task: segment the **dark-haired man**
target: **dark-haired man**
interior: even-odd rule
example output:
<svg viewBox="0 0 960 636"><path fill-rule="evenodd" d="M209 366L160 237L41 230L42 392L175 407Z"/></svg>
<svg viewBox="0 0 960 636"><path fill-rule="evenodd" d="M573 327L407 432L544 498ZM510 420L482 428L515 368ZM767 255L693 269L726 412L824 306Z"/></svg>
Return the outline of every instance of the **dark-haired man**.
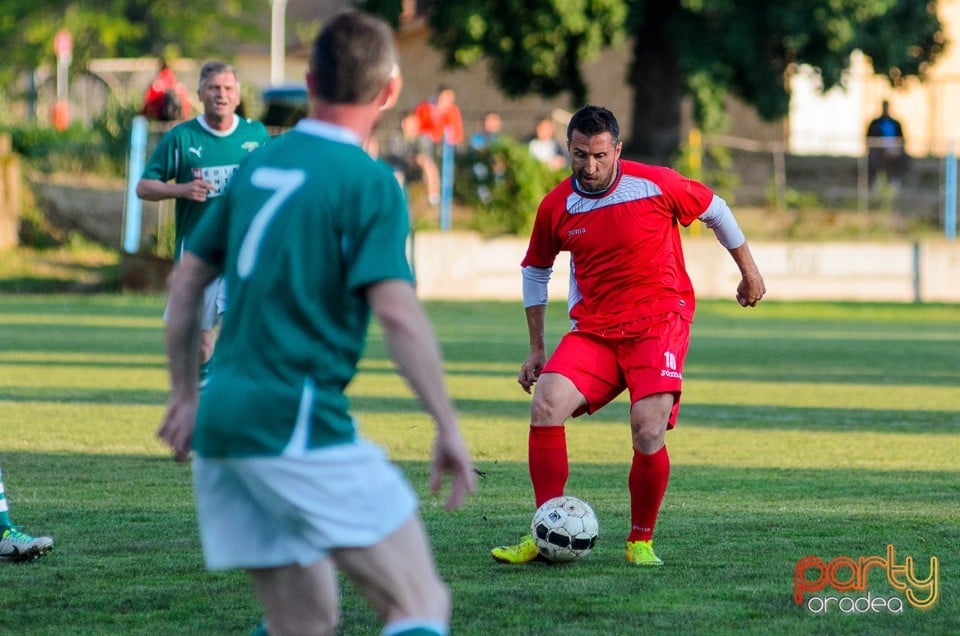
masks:
<svg viewBox="0 0 960 636"><path fill-rule="evenodd" d="M685 268L679 229L698 219L713 229L720 243L728 249L742 276L735 299L744 307L754 307L767 290L744 236L726 203L703 184L686 178L671 169L624 160L618 122L610 110L589 104L576 112L568 123L567 138L572 175L547 194L539 207L522 267L524 303L531 346L517 380L528 394L536 383L531 409L528 462L536 506L563 494L569 471L564 424L569 417L597 411L625 390L629 390L632 462L628 478L631 524L626 539L626 561L638 565L661 565L652 545L653 530L669 477L670 466L664 434L675 425L680 400L683 368L695 306L693 287ZM555 258L560 251L570 252L572 268L569 311L573 327L562 339L548 361L544 338L547 286ZM518 544L493 548L492 558L505 563L527 563L538 559L538 549L529 533Z"/></svg>

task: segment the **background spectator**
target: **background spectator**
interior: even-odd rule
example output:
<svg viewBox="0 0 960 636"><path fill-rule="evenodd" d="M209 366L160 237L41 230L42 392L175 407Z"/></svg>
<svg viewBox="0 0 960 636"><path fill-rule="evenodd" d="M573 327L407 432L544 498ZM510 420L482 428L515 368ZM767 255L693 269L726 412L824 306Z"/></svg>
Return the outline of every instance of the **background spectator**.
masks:
<svg viewBox="0 0 960 636"><path fill-rule="evenodd" d="M481 150L486 148L502 135L502 119L498 112L492 111L487 111L483 117L480 131L471 136L470 141L470 147L474 150Z"/></svg>
<svg viewBox="0 0 960 636"><path fill-rule="evenodd" d="M421 167L428 192L428 200L433 205L440 204L440 178L438 166L438 155L441 144L445 141L455 146L461 143L464 135L461 112L456 104L456 95L453 89L445 85L440 85L435 96L419 103L414 111L417 119L419 134L423 143L418 149L417 164Z"/></svg>
<svg viewBox="0 0 960 636"><path fill-rule="evenodd" d="M909 158L904 149L905 142L901 123L889 114L889 100L883 100L881 104L881 114L869 123L866 135L868 154L868 180L871 187L875 182L876 178L879 173L883 172L891 185L895 188L899 188L908 167Z"/></svg>
<svg viewBox="0 0 960 636"><path fill-rule="evenodd" d="M140 113L148 118L161 121L176 121L189 118L192 113L189 94L184 84L177 79L165 60L161 57L159 71L150 84L144 94L144 103Z"/></svg>
<svg viewBox="0 0 960 636"><path fill-rule="evenodd" d="M567 163L567 156L564 146L555 138L553 120L547 115L537 118L534 134L529 138L528 147L531 154L552 169L557 170L564 168Z"/></svg>
<svg viewBox="0 0 960 636"><path fill-rule="evenodd" d="M482 203L489 203L492 198L491 184L502 179L505 172L506 167L502 157L490 151L493 144L502 138L502 119L498 112L488 111L483 116L480 131L470 137L468 157L472 176L476 184L476 190L478 198Z"/></svg>

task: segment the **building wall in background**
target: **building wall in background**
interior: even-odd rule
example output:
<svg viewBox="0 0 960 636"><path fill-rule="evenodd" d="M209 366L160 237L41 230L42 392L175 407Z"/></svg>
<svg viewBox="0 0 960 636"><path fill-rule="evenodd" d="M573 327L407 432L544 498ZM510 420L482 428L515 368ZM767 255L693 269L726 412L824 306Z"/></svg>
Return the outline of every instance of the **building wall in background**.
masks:
<svg viewBox="0 0 960 636"><path fill-rule="evenodd" d="M960 302L960 249L956 242L932 239L919 242L835 242L751 242L751 249L763 274L767 290L766 299L778 301L816 300L890 302ZM520 265L528 242L521 238L486 239L473 233L421 232L414 234L413 249L418 295L425 299L464 300L522 300ZM685 261L698 298L727 299L734 303L740 274L728 253L708 232L705 237L684 237ZM570 271L568 253L558 255L548 289L551 300L566 299Z"/></svg>
<svg viewBox="0 0 960 636"><path fill-rule="evenodd" d="M879 115L881 102L885 99L890 100L890 113L903 124L907 153L915 157L942 156L960 141L960 119L955 115L960 109L960 0L938 0L938 14L943 25L948 47L938 61L929 68L925 82L910 78L902 87L893 88L883 76L875 75L868 58L859 53L853 55L844 88L835 88L821 95L819 79L811 67L802 67L791 79L791 100L788 120L789 138L789 152L797 154L832 155L861 155L865 153L865 133L870 120Z"/></svg>

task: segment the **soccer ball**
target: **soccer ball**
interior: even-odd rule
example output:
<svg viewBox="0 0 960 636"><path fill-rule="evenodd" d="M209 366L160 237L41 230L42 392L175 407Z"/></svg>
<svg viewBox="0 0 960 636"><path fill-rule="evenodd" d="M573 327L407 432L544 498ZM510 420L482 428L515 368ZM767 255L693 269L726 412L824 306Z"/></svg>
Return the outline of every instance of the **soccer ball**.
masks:
<svg viewBox="0 0 960 636"><path fill-rule="evenodd" d="M594 547L599 531L598 520L592 508L583 500L570 496L560 496L549 500L539 507L533 516L531 530L534 541L541 555L551 562L569 562L586 556Z"/></svg>

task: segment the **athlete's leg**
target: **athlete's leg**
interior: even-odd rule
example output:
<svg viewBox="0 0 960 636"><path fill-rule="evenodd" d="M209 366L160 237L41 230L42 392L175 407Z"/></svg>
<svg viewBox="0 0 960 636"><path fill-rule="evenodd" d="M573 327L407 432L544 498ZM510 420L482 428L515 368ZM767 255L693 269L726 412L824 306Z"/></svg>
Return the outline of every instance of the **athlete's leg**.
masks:
<svg viewBox="0 0 960 636"><path fill-rule="evenodd" d="M21 531L14 525L9 514L9 506L6 498L2 473L0 473L0 562L19 562L33 560L47 553L53 546L52 538L44 536L32 536Z"/></svg>
<svg viewBox="0 0 960 636"><path fill-rule="evenodd" d="M630 415L633 456L628 482L631 499L631 527L628 539L628 560L630 557L630 542L650 542L669 479L670 462L665 443L666 431L674 426L679 408L683 366L689 342L689 323L677 315L670 314L637 334L637 339L624 351L625 371L632 401ZM656 565L660 562L650 550L649 557Z"/></svg>
<svg viewBox="0 0 960 636"><path fill-rule="evenodd" d="M673 411L674 395L670 393L660 393L642 398L633 404L631 410L631 430L633 442L633 456L628 478L628 487L630 495L631 526L627 539L627 561L639 565L660 565L663 561L653 552L652 539L656 522L669 479L670 463L665 444L665 434Z"/></svg>
<svg viewBox="0 0 960 636"><path fill-rule="evenodd" d="M339 618L338 591L334 569L330 558L324 558L306 568L296 565L273 568L247 570L255 591L263 607L267 631L271 636L300 635L320 636L334 633Z"/></svg>
<svg viewBox="0 0 960 636"><path fill-rule="evenodd" d="M542 373L538 380L531 406L531 418L528 442L528 465L537 508L552 497L562 496L569 473L569 468L564 423L576 409L586 405L586 400L570 379L557 373Z"/></svg>
<svg viewBox="0 0 960 636"><path fill-rule="evenodd" d="M200 349L199 347L201 363L206 363L212 358L215 346L217 334L215 329L203 329L201 332Z"/></svg>
<svg viewBox="0 0 960 636"><path fill-rule="evenodd" d="M213 355L217 334L217 329L220 313L218 309L218 301L221 295L222 278L218 278L205 287L202 311L201 324L200 359L201 364L208 362Z"/></svg>
<svg viewBox="0 0 960 636"><path fill-rule="evenodd" d="M3 481L2 471L0 471L0 530L4 529L13 525L9 515L9 507L5 495L5 491Z"/></svg>
<svg viewBox="0 0 960 636"><path fill-rule="evenodd" d="M219 334L220 319L223 312L224 295L225 287L221 276L208 285L204 292L203 314L201 320L201 331L199 351L199 373L198 382L201 389L205 387L209 381L211 373L216 342Z"/></svg>
<svg viewBox="0 0 960 636"><path fill-rule="evenodd" d="M659 393L641 398L632 404L630 412L632 442L634 450L644 454L652 454L660 450L665 445L665 436L675 400L674 393Z"/></svg>
<svg viewBox="0 0 960 636"><path fill-rule="evenodd" d="M425 185L428 193L428 200L431 205L438 205L440 202L440 192L441 184L439 168L436 162L429 152L424 152L416 155L415 161L422 171L423 179Z"/></svg>
<svg viewBox="0 0 960 636"><path fill-rule="evenodd" d="M616 363L614 347L600 339L568 333L561 341L538 378L531 406L531 423L529 431L528 465L537 507L553 497L563 495L569 471L564 423L569 417L600 408L618 395L623 389L623 381ZM538 551L531 535L527 533L518 544L501 546L493 549L490 554L499 562L519 564L531 562L537 558Z"/></svg>
<svg viewBox="0 0 960 636"><path fill-rule="evenodd" d="M615 342L573 332L565 335L545 365L537 382L531 406L531 422L528 461L537 507L552 497L563 495L569 472L564 425L568 417L597 410L616 397L624 389L624 380L617 363Z"/></svg>
<svg viewBox="0 0 960 636"><path fill-rule="evenodd" d="M419 516L415 513L397 530L378 543L368 547L336 549L331 555L337 565L349 578L386 626L401 623L408 629L418 626L428 632L445 633L448 628L451 610L450 593L437 571L426 534Z"/></svg>
<svg viewBox="0 0 960 636"><path fill-rule="evenodd" d="M631 431L633 444L633 457L628 479L628 485L631 501L631 526L628 541L650 541L669 479L670 463L665 444L665 436L674 402L674 395L670 393L661 393L641 398L631 406Z"/></svg>
<svg viewBox="0 0 960 636"><path fill-rule="evenodd" d="M570 379L558 373L548 372L541 374L537 382L531 405L531 426L561 426L570 415L579 408L586 406L586 400Z"/></svg>

